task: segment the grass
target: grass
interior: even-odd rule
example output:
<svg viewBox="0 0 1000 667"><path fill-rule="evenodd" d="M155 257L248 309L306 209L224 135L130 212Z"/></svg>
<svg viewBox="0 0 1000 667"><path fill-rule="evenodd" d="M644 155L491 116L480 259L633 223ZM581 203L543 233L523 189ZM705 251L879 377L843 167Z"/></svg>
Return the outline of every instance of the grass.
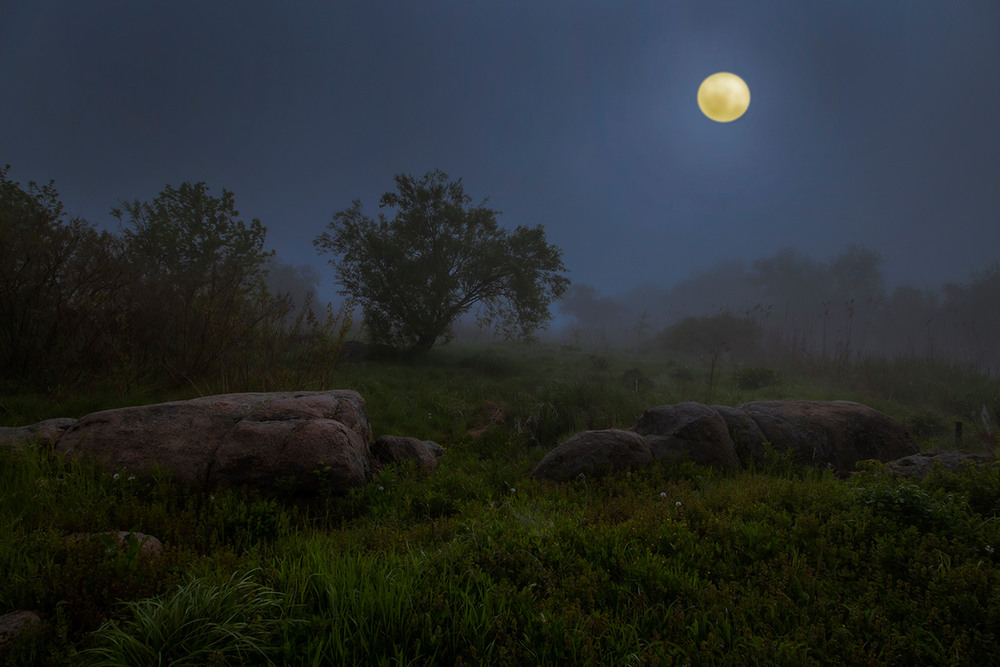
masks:
<svg viewBox="0 0 1000 667"><path fill-rule="evenodd" d="M532 464L564 437L583 428L630 427L645 407L706 398L707 376L696 362L543 348L452 346L424 361L347 364L338 371L337 388L356 388L366 397L374 431L435 439L448 449L437 472L429 476L409 465L386 469L365 486L342 496L303 498L222 489L208 495L185 488L164 475L141 480L99 472L85 463L56 460L39 448L0 449L0 569L0 610L34 609L44 622L5 651L8 664L636 664L988 664L1000 650L1000 467L956 475L937 471L921 482L894 480L875 471L844 481L819 472L793 468L776 455L755 469L725 474L685 463L559 485L542 484L526 476ZM997 382L948 368L881 365L756 373L781 384L740 390L738 367L724 368L713 389L714 401L729 404L765 398L853 398L924 425L927 446L948 446L951 433L935 434L934 423L968 419L970 443L985 451L988 433L977 431L966 411L996 400ZM147 560L98 540L66 541L68 533L129 529L159 537L165 555ZM60 413L39 396L17 402L26 421Z"/></svg>

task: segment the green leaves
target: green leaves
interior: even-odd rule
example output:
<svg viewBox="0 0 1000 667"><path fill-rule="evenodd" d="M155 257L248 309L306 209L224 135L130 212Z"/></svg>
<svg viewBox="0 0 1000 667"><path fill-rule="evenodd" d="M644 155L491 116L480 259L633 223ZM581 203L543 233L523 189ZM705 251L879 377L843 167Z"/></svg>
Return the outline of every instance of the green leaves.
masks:
<svg viewBox="0 0 1000 667"><path fill-rule="evenodd" d="M342 293L356 299L365 310L365 323L374 341L418 352L429 350L439 338L448 338L453 322L476 306L479 324L497 328L506 335L526 337L550 320L549 303L560 297L568 285L560 250L546 242L543 228L518 226L513 232L498 227L496 211L486 207L486 201L474 206L462 187L461 180L451 181L442 171L431 171L418 180L403 173L395 177L397 191L383 194L379 207L397 209L393 219L380 214L377 221L365 215L360 201L354 201L350 208L335 213L327 231L313 241L318 250L339 256L340 261L333 260Z"/></svg>
<svg viewBox="0 0 1000 667"><path fill-rule="evenodd" d="M128 321L136 325L129 334L143 356L156 358L168 374L177 377L204 375L208 365L223 357L225 351L234 348L237 337L252 329L257 316L254 303L263 288L264 262L274 254L264 250L266 228L255 218L248 223L239 218L233 193L223 189L221 197L212 196L203 182L168 186L151 202L125 202L110 212L121 222L129 277Z"/></svg>

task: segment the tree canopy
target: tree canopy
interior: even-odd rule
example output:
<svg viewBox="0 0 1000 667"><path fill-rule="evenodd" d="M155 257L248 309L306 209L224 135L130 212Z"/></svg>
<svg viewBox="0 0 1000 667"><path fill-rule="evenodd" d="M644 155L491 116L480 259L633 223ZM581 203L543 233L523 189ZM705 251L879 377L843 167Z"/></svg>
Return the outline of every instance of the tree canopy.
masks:
<svg viewBox="0 0 1000 667"><path fill-rule="evenodd" d="M152 202L125 202L111 214L120 221L131 274L130 286L137 291L130 305L135 312L128 319L145 323L144 330L131 332L137 338L144 338L154 356L171 361L163 367L179 374L197 374L216 360L254 325L255 314L250 306L263 288L264 265L274 252L264 250L266 229L256 217L248 223L239 218L233 193L223 188L221 198L211 195L206 184L199 182L166 187Z"/></svg>
<svg viewBox="0 0 1000 667"><path fill-rule="evenodd" d="M499 212L486 207L486 200L476 206L465 193L460 179L451 181L446 174L437 169L418 179L406 174L395 175L396 191L382 194L380 208L396 209L391 219L380 213L377 220L365 215L360 201L334 214L327 230L313 241L318 250L336 255L332 260L343 293L363 307L366 328L373 341L414 352L426 352L439 340L449 338L453 322L474 307L478 324L493 327L505 335L527 337L550 320L549 304L564 293L569 283L558 247L547 243L542 227L517 226L512 232L498 226Z"/></svg>

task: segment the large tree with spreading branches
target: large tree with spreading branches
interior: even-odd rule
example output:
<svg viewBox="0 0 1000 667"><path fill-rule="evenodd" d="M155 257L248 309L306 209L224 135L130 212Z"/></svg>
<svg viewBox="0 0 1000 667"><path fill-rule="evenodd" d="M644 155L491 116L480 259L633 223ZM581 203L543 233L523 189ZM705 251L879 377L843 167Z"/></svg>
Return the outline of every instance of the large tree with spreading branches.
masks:
<svg viewBox="0 0 1000 667"><path fill-rule="evenodd" d="M392 219L380 213L377 220L365 215L359 199L349 208L335 213L327 230L313 241L320 252L331 253L341 293L362 306L367 330L373 341L417 353L428 351L438 340L449 338L453 322L474 308L477 322L509 336L527 337L550 320L549 304L564 293L569 283L559 248L547 243L542 226L518 226L512 232L497 225L499 212L486 207L486 200L476 206L465 193L460 179L451 181L446 174L436 169L419 179L403 174L395 175L396 191L382 194L379 208L396 210Z"/></svg>

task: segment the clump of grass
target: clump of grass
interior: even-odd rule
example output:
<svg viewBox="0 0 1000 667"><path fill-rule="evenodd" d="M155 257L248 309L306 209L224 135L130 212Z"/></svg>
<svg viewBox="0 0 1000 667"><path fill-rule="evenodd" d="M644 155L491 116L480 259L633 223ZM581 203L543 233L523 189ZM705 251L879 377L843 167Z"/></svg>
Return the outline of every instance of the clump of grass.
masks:
<svg viewBox="0 0 1000 667"><path fill-rule="evenodd" d="M92 636L94 646L83 653L93 664L110 666L163 664L180 665L241 664L266 658L273 650L270 641L280 623L283 613L282 594L253 581L253 571L240 575L234 574L230 579L219 584L212 584L200 579L191 579L166 598L141 600L127 604L130 620L103 624Z"/></svg>

